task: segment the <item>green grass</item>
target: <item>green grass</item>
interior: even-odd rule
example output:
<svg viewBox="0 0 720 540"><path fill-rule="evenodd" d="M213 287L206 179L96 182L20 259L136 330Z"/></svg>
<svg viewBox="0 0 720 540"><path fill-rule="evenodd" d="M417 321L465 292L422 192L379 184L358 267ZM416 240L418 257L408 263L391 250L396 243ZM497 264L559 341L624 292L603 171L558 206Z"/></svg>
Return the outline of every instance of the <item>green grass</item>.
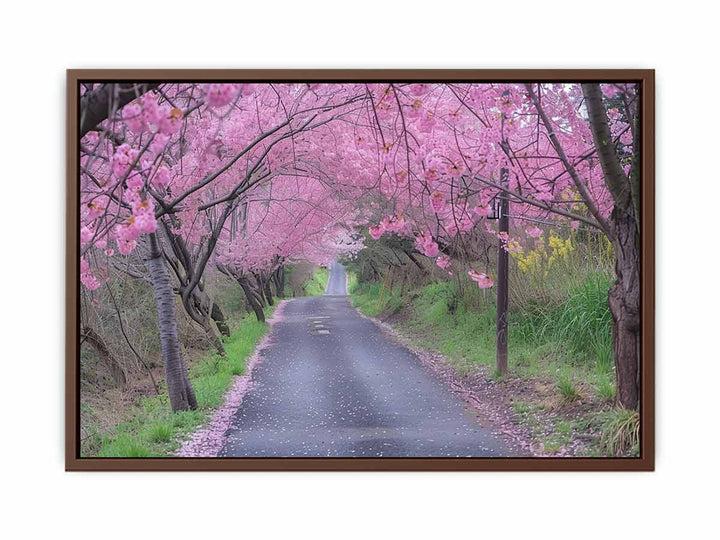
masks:
<svg viewBox="0 0 720 540"><path fill-rule="evenodd" d="M513 375L529 378L543 378L555 382L558 394L565 403L579 398L578 384L582 382L594 388L600 400L613 400L615 391L611 334L611 317L606 303L610 279L607 275L589 272L579 284L571 286L564 296L566 300L553 304L533 302L511 307L509 322L509 372ZM460 373L470 372L475 364L495 366L496 316L493 291L479 291L464 285L460 294L457 281L435 282L407 292L401 298L399 287L390 290L380 282L359 283L351 273L349 290L353 305L366 315L376 317L391 313L408 304L412 306L402 324L418 339L420 345L442 352Z"/></svg>
<svg viewBox="0 0 720 540"><path fill-rule="evenodd" d="M569 402L578 399L580 396L572 376L567 369L565 369L560 371L557 377L557 388L564 401Z"/></svg>
<svg viewBox="0 0 720 540"><path fill-rule="evenodd" d="M327 284L329 276L329 269L322 267L317 267L313 273L312 277L304 283L304 288L306 296L320 296L324 294Z"/></svg>
<svg viewBox="0 0 720 540"><path fill-rule="evenodd" d="M392 291L385 287L380 283L363 283L351 288L354 293L351 299L354 306L367 316L376 317L382 314L395 312L399 308L401 301L398 288Z"/></svg>
<svg viewBox="0 0 720 540"><path fill-rule="evenodd" d="M198 403L198 410L171 413L166 393L157 396L141 398L131 412L132 420L117 425L113 432L102 437L101 447L96 457L160 457L169 455L177 449L183 436L195 430L208 419L214 409L222 404L224 395L231 385L235 376L244 373L246 359L252 354L257 344L268 329L267 323L256 322L254 315L248 314L240 320L236 330L224 342L228 358L222 358L214 354L209 354L194 362L190 368L190 380L195 391Z"/></svg>
<svg viewBox="0 0 720 540"><path fill-rule="evenodd" d="M616 390L615 380L613 371L604 371L599 367L596 374L594 386L596 395L600 399L611 403L615 398Z"/></svg>
<svg viewBox="0 0 720 540"><path fill-rule="evenodd" d="M357 289L359 284L357 276L354 272L348 271L347 270L348 288L348 293L353 294Z"/></svg>
<svg viewBox="0 0 720 540"><path fill-rule="evenodd" d="M555 454L572 441L572 429L569 423L561 421L555 424L555 432L543 437L542 441L543 447L543 451L548 454Z"/></svg>
<svg viewBox="0 0 720 540"><path fill-rule="evenodd" d="M530 411L530 406L527 402L519 400L513 400L513 413L520 415L528 414Z"/></svg>
<svg viewBox="0 0 720 540"><path fill-rule="evenodd" d="M557 431L562 434L567 435L571 434L573 429L571 423L567 421L559 421L555 426Z"/></svg>
<svg viewBox="0 0 720 540"><path fill-rule="evenodd" d="M158 422L149 426L146 432L148 441L155 443L165 443L171 441L174 434L173 429L173 425L170 423L159 421Z"/></svg>

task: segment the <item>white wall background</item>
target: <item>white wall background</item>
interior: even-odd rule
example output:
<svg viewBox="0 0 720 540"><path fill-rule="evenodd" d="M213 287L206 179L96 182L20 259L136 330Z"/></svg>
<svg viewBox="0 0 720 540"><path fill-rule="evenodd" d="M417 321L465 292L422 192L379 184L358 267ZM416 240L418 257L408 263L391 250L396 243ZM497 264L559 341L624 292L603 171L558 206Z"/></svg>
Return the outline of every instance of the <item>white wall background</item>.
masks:
<svg viewBox="0 0 720 540"><path fill-rule="evenodd" d="M675 4L629 1L402 2L372 1L158 2L129 0L104 2L5 3L0 41L4 68L0 111L0 209L2 252L2 447L2 532L15 531L8 538L58 537L93 538L159 537L354 538L584 538L709 537L717 508L716 417L718 367L717 202L720 192L717 105L719 98L717 19L708 2L689 0ZM491 473L365 473L71 474L63 472L63 341L64 69L72 67L268 67L567 68L612 67L657 69L657 239L657 395L657 471L653 473Z"/></svg>

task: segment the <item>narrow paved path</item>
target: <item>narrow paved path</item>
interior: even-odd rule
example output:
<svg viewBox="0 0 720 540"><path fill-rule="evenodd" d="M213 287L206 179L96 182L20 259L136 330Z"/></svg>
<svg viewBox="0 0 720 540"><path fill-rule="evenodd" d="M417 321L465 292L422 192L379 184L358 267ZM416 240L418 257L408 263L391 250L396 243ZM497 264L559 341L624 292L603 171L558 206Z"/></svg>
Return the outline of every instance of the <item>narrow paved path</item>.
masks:
<svg viewBox="0 0 720 540"><path fill-rule="evenodd" d="M219 456L238 457L320 457L370 457L507 456L512 454L502 441L492 435L487 427L481 426L462 400L442 385L410 351L388 339L376 325L359 315L347 299L345 270L339 263L332 264L325 296L294 299L285 306L283 318L275 325L273 343L264 350L262 362L253 370L254 386L247 395L235 416L225 446Z"/></svg>

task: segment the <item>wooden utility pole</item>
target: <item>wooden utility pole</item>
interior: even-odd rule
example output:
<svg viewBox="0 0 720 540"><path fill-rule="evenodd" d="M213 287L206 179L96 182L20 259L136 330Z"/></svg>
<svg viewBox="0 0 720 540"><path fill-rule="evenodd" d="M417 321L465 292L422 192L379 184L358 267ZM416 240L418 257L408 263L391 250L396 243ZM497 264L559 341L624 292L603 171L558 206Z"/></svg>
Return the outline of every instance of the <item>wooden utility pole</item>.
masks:
<svg viewBox="0 0 720 540"><path fill-rule="evenodd" d="M496 368L498 373L504 375L507 371L507 333L508 323L507 319L508 303L508 264L509 264L507 247L501 240L498 247L497 306L496 335ZM509 231L509 199L507 193L502 192L498 195L499 203L499 233L506 238ZM508 170L503 168L501 172L501 185L506 186L508 177Z"/></svg>

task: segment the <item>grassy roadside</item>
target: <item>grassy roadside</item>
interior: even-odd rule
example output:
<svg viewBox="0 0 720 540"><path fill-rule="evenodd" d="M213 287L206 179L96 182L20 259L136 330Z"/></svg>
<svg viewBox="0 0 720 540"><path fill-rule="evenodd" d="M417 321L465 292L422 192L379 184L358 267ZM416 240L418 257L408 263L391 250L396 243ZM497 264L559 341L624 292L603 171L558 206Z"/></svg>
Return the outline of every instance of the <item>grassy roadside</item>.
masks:
<svg viewBox="0 0 720 540"><path fill-rule="evenodd" d="M508 375L502 377L494 373L495 351L495 309L489 291L485 302L469 306L455 281L440 281L403 292L400 287L384 288L382 283L358 283L356 276L349 274L349 290L353 305L366 315L387 320L422 347L442 353L460 377L484 369L508 395L507 405L512 409L515 420L526 428L550 455L574 444L581 446L580 455L637 455L637 413L611 407L615 396L615 379L610 328L611 320L606 301L610 278L602 274L590 274L579 284L570 289L565 299L557 303L540 305L530 304L510 314Z"/></svg>
<svg viewBox="0 0 720 540"><path fill-rule="evenodd" d="M314 269L312 276L304 283L304 288L306 296L320 296L324 294L329 277L329 268L318 267Z"/></svg>
<svg viewBox="0 0 720 540"><path fill-rule="evenodd" d="M170 455L179 448L183 436L194 431L208 420L214 409L222 404L225 392L230 388L235 376L244 373L245 363L268 328L268 323L259 323L251 313L239 320L236 328L224 342L227 353L227 359L209 353L191 364L189 369L190 379L198 400L198 410L171 413L167 396L164 392L157 396L141 398L129 415L133 418L116 426L113 432L104 436L97 455L88 457L162 457ZM266 309L266 315L271 316L273 308Z"/></svg>

